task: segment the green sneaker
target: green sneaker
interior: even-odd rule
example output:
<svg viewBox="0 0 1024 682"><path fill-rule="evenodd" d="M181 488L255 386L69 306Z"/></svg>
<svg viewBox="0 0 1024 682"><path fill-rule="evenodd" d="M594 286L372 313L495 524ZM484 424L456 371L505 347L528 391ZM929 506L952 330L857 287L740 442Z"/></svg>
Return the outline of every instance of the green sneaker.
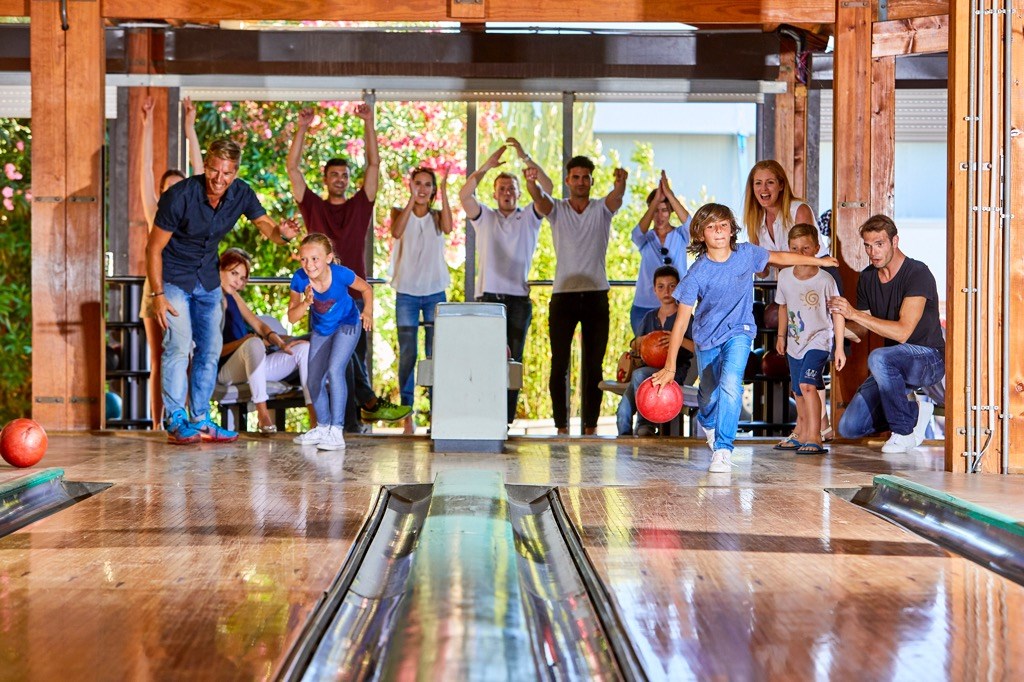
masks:
<svg viewBox="0 0 1024 682"><path fill-rule="evenodd" d="M361 408L361 416L362 420L367 422L386 421L390 422L399 421L410 415L412 411L412 406L397 405L386 399L378 398L376 408L372 411Z"/></svg>

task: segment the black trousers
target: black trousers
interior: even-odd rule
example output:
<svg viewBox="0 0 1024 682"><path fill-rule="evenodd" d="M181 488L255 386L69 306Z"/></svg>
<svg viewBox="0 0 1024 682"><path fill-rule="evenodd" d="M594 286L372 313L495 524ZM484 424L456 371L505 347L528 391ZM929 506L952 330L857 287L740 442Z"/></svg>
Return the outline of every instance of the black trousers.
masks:
<svg viewBox="0 0 1024 682"><path fill-rule="evenodd" d="M577 325L581 325L582 347L582 417L584 428L596 428L603 391L598 387L602 377L602 365L609 337L609 304L607 291L553 293L549 307L549 332L552 356L549 390L553 407L553 416L556 428L566 428L568 424L568 386L572 340Z"/></svg>

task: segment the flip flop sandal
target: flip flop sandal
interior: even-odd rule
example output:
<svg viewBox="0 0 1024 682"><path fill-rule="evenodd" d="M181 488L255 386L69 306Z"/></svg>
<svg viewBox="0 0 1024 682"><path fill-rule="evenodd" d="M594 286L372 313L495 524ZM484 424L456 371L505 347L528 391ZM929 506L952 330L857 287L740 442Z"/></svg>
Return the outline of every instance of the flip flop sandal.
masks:
<svg viewBox="0 0 1024 682"><path fill-rule="evenodd" d="M774 450L787 451L796 451L805 445L791 436L772 447Z"/></svg>
<svg viewBox="0 0 1024 682"><path fill-rule="evenodd" d="M261 425L258 430L260 434L264 435L268 435L272 434L277 433L277 429L276 425Z"/></svg>
<svg viewBox="0 0 1024 682"><path fill-rule="evenodd" d="M815 455L828 454L830 450L814 443L807 443L802 445L796 449L795 454L800 455Z"/></svg>

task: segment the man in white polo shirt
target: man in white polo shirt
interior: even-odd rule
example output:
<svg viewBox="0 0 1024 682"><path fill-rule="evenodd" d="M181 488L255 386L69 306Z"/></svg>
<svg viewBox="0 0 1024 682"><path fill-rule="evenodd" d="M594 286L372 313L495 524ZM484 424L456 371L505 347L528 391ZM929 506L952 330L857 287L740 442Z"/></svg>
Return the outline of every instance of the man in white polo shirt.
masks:
<svg viewBox="0 0 1024 682"><path fill-rule="evenodd" d="M495 178L493 195L497 205L496 209L478 203L475 195L478 184L487 172L504 164L501 158L508 146L512 146L528 169L536 169L539 183L549 194L553 187L551 180L525 152L516 138L508 138L507 143L499 148L474 172L469 175L460 193L460 199L468 219L476 234L476 249L479 259L475 285L479 301L503 303L506 307L507 341L512 359L521 362L532 315L532 303L529 296L528 273L537 244L542 218L532 204L520 209L518 202L521 195L517 178L510 173L502 172ZM519 390L508 390L508 424L514 420Z"/></svg>
<svg viewBox="0 0 1024 682"><path fill-rule="evenodd" d="M568 161L566 181L569 191L569 199L554 200L537 185L537 174L530 168L524 173L536 212L547 217L551 226L556 256L556 271L549 313L549 325L552 359L549 387L553 408L553 416L558 433L568 434L568 381L572 340L577 324L582 328L582 413L584 434L590 435L596 432L602 394L599 385L609 332L608 282L606 272L606 256L613 216L621 206L626 189L627 171L621 168L614 169L614 187L602 201L590 201L594 163L585 156L577 156Z"/></svg>

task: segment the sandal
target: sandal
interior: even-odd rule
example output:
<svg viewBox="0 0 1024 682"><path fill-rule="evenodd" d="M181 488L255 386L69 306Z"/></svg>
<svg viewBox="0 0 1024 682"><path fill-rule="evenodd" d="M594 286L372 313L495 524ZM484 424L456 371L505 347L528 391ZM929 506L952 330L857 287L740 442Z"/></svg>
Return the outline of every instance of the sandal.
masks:
<svg viewBox="0 0 1024 682"><path fill-rule="evenodd" d="M815 455L828 454L829 450L821 445L814 443L805 443L795 450L795 454L800 455Z"/></svg>
<svg viewBox="0 0 1024 682"><path fill-rule="evenodd" d="M773 447L774 450L789 451L795 451L801 448L804 444L795 439L795 438L792 434L785 439L774 446Z"/></svg>
<svg viewBox="0 0 1024 682"><path fill-rule="evenodd" d="M272 425L260 425L258 428L258 432L262 435L268 435L277 433L277 429L276 425L270 424Z"/></svg>
<svg viewBox="0 0 1024 682"><path fill-rule="evenodd" d="M832 426L825 429L820 431L821 438L824 443L831 442L834 438L834 430Z"/></svg>

